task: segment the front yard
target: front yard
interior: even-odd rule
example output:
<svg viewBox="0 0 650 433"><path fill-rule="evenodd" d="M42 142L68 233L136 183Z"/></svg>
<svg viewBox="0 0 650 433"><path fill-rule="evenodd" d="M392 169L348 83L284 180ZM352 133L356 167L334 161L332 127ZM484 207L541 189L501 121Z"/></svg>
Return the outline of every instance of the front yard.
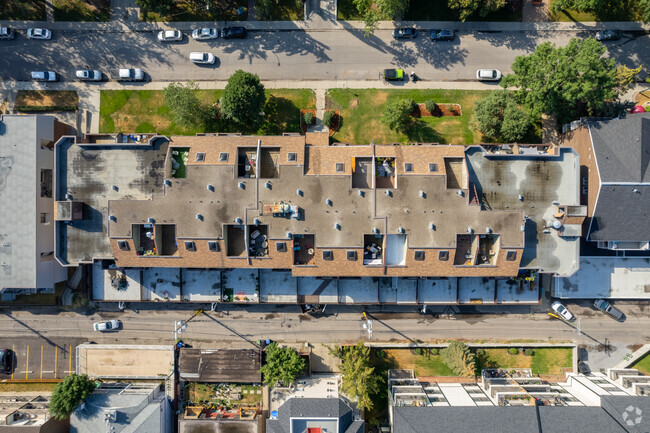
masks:
<svg viewBox="0 0 650 433"><path fill-rule="evenodd" d="M110 0L53 0L54 16L54 21L101 21L105 22L110 20Z"/></svg>
<svg viewBox="0 0 650 433"><path fill-rule="evenodd" d="M37 111L77 111L79 98L76 91L62 90L19 90L16 97L15 106L16 111L32 112Z"/></svg>
<svg viewBox="0 0 650 433"><path fill-rule="evenodd" d="M100 124L99 131L103 133L124 132L147 133L155 132L166 135L193 135L199 132L223 132L225 131L204 130L200 124L189 127L180 126L173 122L170 115L169 107L164 104L161 90L110 90L101 92L100 109ZM312 90L304 89L275 89L266 91L267 97L267 103L264 110L267 115L267 121L257 133L262 134L280 134L284 132L300 132L300 109L315 109L315 96ZM222 90L198 90L199 97L203 104L208 105L217 103L223 92Z"/></svg>
<svg viewBox="0 0 650 433"><path fill-rule="evenodd" d="M645 356L640 359L629 368L635 368L641 372L645 375L650 375L650 355L646 354Z"/></svg>
<svg viewBox="0 0 650 433"><path fill-rule="evenodd" d="M140 19L142 21L157 21L161 22L178 21L188 22L197 21L246 21L248 18L248 0L235 0L231 2L217 2L217 5L224 4L229 7L224 9L216 8L207 9L205 3L176 0L169 14L165 16L142 9Z"/></svg>
<svg viewBox="0 0 650 433"><path fill-rule="evenodd" d="M474 116L474 103L487 95L491 91L442 90L362 89L333 89L328 92L326 100L326 107L341 110L342 125L333 136L334 141L355 144L368 144L374 139L375 143L412 142L436 142L442 144L454 144L467 145L481 142L481 134L472 127ZM419 104L431 99L440 104L460 104L462 108L462 115L453 117L424 117L417 119L414 127L406 135L391 130L381 119L383 111L391 98L409 98Z"/></svg>
<svg viewBox="0 0 650 433"><path fill-rule="evenodd" d="M556 13L550 12L549 17L551 21L580 22L587 22L598 21L602 22L613 21L641 21L641 10L637 1L625 0L612 3L611 7L606 8L605 12L599 14L591 12L580 12L573 10L563 10Z"/></svg>
<svg viewBox="0 0 650 433"><path fill-rule="evenodd" d="M409 7L403 19L405 20L424 21L459 21L459 12L448 7L447 1L443 0L434 1L428 0L410 0ZM520 22L522 18L522 11L520 3L515 3L516 7L514 9L507 5L502 9L496 12L490 14L485 17L481 17L477 14L468 18L467 21L503 21ZM337 18L340 20L363 20L363 15L358 12L353 0L337 0Z"/></svg>
<svg viewBox="0 0 650 433"><path fill-rule="evenodd" d="M45 2L39 2L31 0L0 0L0 20L15 20L38 21L45 21L46 17Z"/></svg>

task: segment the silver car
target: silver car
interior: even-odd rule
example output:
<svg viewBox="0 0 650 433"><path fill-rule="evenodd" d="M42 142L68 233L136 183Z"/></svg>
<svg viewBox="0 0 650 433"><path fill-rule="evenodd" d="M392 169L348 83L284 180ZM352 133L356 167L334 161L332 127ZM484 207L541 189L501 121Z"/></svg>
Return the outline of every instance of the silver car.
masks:
<svg viewBox="0 0 650 433"><path fill-rule="evenodd" d="M76 78L83 81L101 81L102 79L102 75L100 71L98 70L92 70L86 69L88 70L77 70L76 73Z"/></svg>
<svg viewBox="0 0 650 433"><path fill-rule="evenodd" d="M118 330L121 326L121 322L118 320L113 319L113 320L106 321L102 322L97 322L93 324L93 330L102 332L107 331L113 331Z"/></svg>
<svg viewBox="0 0 650 433"><path fill-rule="evenodd" d="M158 41L163 42L181 41L183 38L183 34L181 31L177 30L167 30L165 31L161 31L159 32L157 37Z"/></svg>
<svg viewBox="0 0 650 433"><path fill-rule="evenodd" d="M27 37L30 39L43 40L47 40L51 39L52 35L51 31L49 29L37 28L29 28L27 31Z"/></svg>
<svg viewBox="0 0 650 433"><path fill-rule="evenodd" d="M0 27L0 40L9 40L14 38L15 36L15 32L13 28L4 27Z"/></svg>
<svg viewBox="0 0 650 433"><path fill-rule="evenodd" d="M219 32L217 28L202 28L193 30L192 34L192 38L196 40L206 40L217 39L219 36Z"/></svg>
<svg viewBox="0 0 650 433"><path fill-rule="evenodd" d="M31 76L32 80L39 81L53 82L58 80L58 76L56 72L50 71L33 71L32 73L31 71Z"/></svg>

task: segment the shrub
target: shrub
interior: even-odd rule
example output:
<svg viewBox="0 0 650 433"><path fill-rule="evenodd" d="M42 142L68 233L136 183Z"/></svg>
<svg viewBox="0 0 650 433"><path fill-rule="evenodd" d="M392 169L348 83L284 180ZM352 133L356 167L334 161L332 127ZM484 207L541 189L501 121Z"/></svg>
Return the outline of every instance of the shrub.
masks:
<svg viewBox="0 0 650 433"><path fill-rule="evenodd" d="M419 348L415 348L414 351L414 353L417 355L421 355L422 353L422 349L418 347Z"/></svg>
<svg viewBox="0 0 650 433"><path fill-rule="evenodd" d="M452 341L449 346L441 351L441 355L444 363L454 371L457 375L466 376L472 376L476 374L476 363L475 356L463 342L459 341Z"/></svg>
<svg viewBox="0 0 650 433"><path fill-rule="evenodd" d="M427 111L433 115L434 113L437 109L437 104L432 100L428 100L426 101L425 102L425 107Z"/></svg>
<svg viewBox="0 0 650 433"><path fill-rule="evenodd" d="M323 123L329 127L331 124L333 120L336 113L332 110L328 110L324 112L323 119L322 118Z"/></svg>
<svg viewBox="0 0 650 433"><path fill-rule="evenodd" d="M453 104L449 104L447 107L448 111L451 113L455 113L455 108Z"/></svg>
<svg viewBox="0 0 650 433"><path fill-rule="evenodd" d="M430 349L430 354L436 356L439 354L439 349L435 348L431 348L433 349Z"/></svg>
<svg viewBox="0 0 650 433"><path fill-rule="evenodd" d="M394 99L388 103L383 113L383 121L388 125L390 129L400 132L404 132L413 124L414 120L412 116L411 116L415 107L415 103L410 99Z"/></svg>
<svg viewBox="0 0 650 433"><path fill-rule="evenodd" d="M533 348L529 348L524 350L525 355L532 356L534 355L534 350Z"/></svg>
<svg viewBox="0 0 650 433"><path fill-rule="evenodd" d="M476 352L476 353L478 356L482 356L485 355L485 350L483 349L478 349Z"/></svg>
<svg viewBox="0 0 650 433"><path fill-rule="evenodd" d="M303 116L303 121L306 125L310 125L313 123L314 117L313 113L311 112L305 112Z"/></svg>
<svg viewBox="0 0 650 433"><path fill-rule="evenodd" d="M508 351L509 354L513 355L517 355L519 351L517 350L519 349L513 348L509 348Z"/></svg>
<svg viewBox="0 0 650 433"><path fill-rule="evenodd" d="M378 349L375 354L376 354L377 358L384 358L385 354L385 353L382 349Z"/></svg>

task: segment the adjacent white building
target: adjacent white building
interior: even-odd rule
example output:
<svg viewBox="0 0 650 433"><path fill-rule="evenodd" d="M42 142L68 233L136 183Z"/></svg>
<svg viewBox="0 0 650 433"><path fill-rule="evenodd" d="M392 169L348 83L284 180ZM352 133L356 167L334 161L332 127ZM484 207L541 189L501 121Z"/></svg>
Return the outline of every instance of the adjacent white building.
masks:
<svg viewBox="0 0 650 433"><path fill-rule="evenodd" d="M0 292L3 300L12 300L16 293L35 292L41 289L53 290L55 283L67 280L67 271L54 258L53 172L54 162L55 117L42 115L2 115L0 120Z"/></svg>

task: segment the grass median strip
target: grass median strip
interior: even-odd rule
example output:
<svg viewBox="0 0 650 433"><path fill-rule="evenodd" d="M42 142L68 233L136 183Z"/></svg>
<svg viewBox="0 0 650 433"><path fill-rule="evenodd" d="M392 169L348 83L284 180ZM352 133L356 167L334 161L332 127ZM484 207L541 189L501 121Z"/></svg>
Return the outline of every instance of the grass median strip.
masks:
<svg viewBox="0 0 650 433"><path fill-rule="evenodd" d="M148 133L155 132L167 135L191 135L201 132L226 132L213 130L203 131L200 125L185 127L175 124L171 117L169 107L164 104L162 90L110 90L101 92L100 109L100 133L125 132ZM283 132L300 132L300 109L315 109L315 96L313 91L306 89L274 89L266 91L267 103L264 111L267 115L267 122L257 133L262 134L279 134ZM208 106L217 103L223 92L222 90L199 90L198 95L203 104Z"/></svg>

